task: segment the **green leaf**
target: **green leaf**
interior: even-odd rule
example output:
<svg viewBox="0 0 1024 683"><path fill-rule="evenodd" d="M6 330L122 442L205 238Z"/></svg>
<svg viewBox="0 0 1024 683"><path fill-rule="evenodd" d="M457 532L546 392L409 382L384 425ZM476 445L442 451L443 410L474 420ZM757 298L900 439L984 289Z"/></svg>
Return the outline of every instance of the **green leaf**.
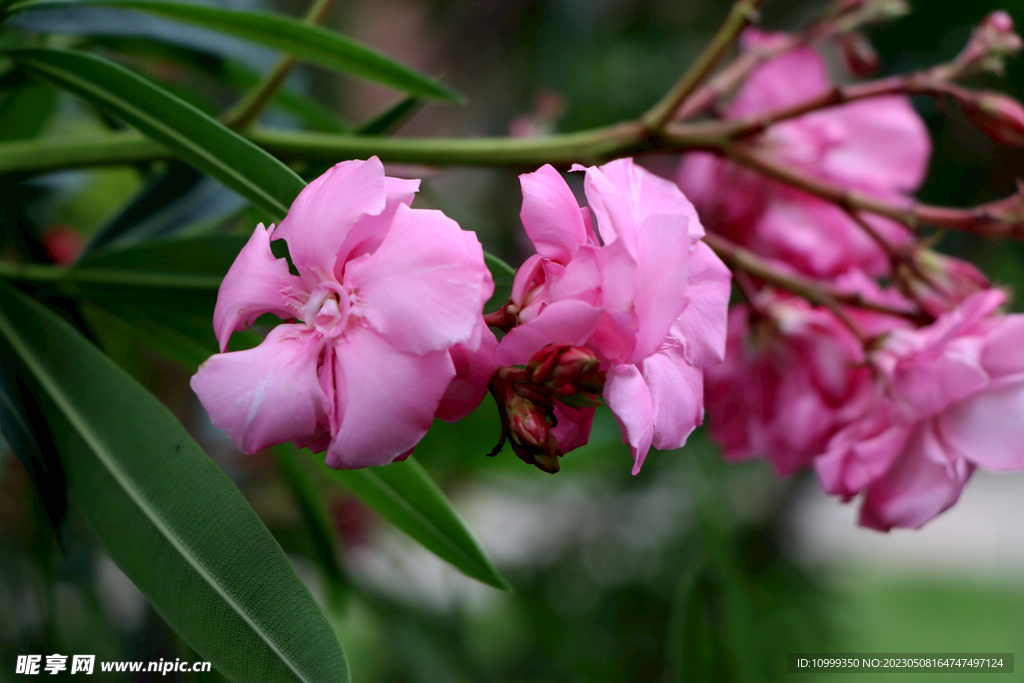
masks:
<svg viewBox="0 0 1024 683"><path fill-rule="evenodd" d="M497 256L485 252L484 257L486 265L490 271L495 285L494 293L484 308L484 312L492 312L508 303L511 296L512 285L515 277L515 270Z"/></svg>
<svg viewBox="0 0 1024 683"><path fill-rule="evenodd" d="M411 94L435 100L460 101L460 96L428 76L378 53L370 48L339 34L294 18L269 13L231 10L205 5L165 2L156 0L43 0L16 4L11 11L20 11L92 5L138 10L210 28L277 49L309 62L350 74Z"/></svg>
<svg viewBox="0 0 1024 683"><path fill-rule="evenodd" d="M405 122L422 108L422 101L415 97L411 97L403 100L359 126L355 133L364 136L383 136L392 132Z"/></svg>
<svg viewBox="0 0 1024 683"><path fill-rule="evenodd" d="M0 77L0 141L23 140L33 138L39 134L48 122L56 102L56 93L50 85L36 82L28 79L22 74L16 72Z"/></svg>
<svg viewBox="0 0 1024 683"><path fill-rule="evenodd" d="M238 236L206 236L190 239L172 239L148 242L128 248L96 252L63 274L62 281L74 284L79 294L108 316L107 322L193 371L219 349L211 323L220 283L248 238ZM260 340L257 334L241 330L233 336L233 346L254 347Z"/></svg>
<svg viewBox="0 0 1024 683"><path fill-rule="evenodd" d="M507 590L511 587L498 572L438 486L414 458L410 457L403 462L397 462L386 466L353 470L333 470L323 465L333 476L347 486L365 503L379 514L440 558L448 562L468 576L496 588Z"/></svg>
<svg viewBox="0 0 1024 683"><path fill-rule="evenodd" d="M344 602L348 588L345 576L337 562L335 540L336 533L333 525L328 517L322 500L317 489L300 461L296 458L297 450L290 442L273 448L276 460L283 477L299 507L319 562L327 576L330 596L334 605L340 607Z"/></svg>
<svg viewBox="0 0 1024 683"><path fill-rule="evenodd" d="M0 432L27 472L33 484L43 508L46 522L58 542L62 551L66 551L67 545L66 524L67 494L66 481L57 451L47 431L38 406L25 389L24 385L9 377L4 367L0 366Z"/></svg>
<svg viewBox="0 0 1024 683"><path fill-rule="evenodd" d="M48 309L4 285L0 291L0 352L36 390L68 475L71 495L109 553L178 634L205 659L234 680L247 683L288 681L333 682L349 680L344 653L323 613L293 571L279 546L237 489L159 401Z"/></svg>
<svg viewBox="0 0 1024 683"><path fill-rule="evenodd" d="M24 48L2 52L14 60L20 68L51 81L115 115L203 171L216 178L277 219L283 218L294 199L304 186L302 179L272 156L195 108L134 73L107 60L81 52L41 48Z"/></svg>

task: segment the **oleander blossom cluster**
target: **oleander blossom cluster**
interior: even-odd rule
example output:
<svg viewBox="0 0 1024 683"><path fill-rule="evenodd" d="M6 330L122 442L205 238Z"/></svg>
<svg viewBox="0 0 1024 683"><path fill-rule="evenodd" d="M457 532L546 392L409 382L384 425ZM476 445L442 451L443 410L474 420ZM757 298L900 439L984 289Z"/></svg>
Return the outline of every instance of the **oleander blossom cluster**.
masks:
<svg viewBox="0 0 1024 683"><path fill-rule="evenodd" d="M1000 314L1007 295L968 263L935 252L916 242L910 230L892 221L846 209L704 153L684 157L676 181L694 199L707 227L784 272L815 282L835 296L829 305L814 303L752 276L743 281L746 301L731 308L725 361L705 373L710 430L728 460L766 457L780 476L813 467L824 490L847 500L860 497L860 524L876 529L918 528L955 503L977 466L999 472L1024 469L1024 316ZM773 125L752 143L760 151L804 173L898 205L907 205L924 175L930 151L926 129L904 96L890 95L824 109ZM756 116L820 96L831 88L822 58L810 47L798 47L769 60L753 71L724 111L729 118ZM761 48L785 37L748 32L745 49ZM1008 17L1001 14L986 22L1006 33Z"/></svg>
<svg viewBox="0 0 1024 683"><path fill-rule="evenodd" d="M552 364L545 349L575 349L569 372L577 373L592 399L599 394L618 420L637 473L652 446L661 449L679 449L703 418L703 369L721 361L724 349L726 318L731 274L701 239L705 233L692 204L675 185L637 166L632 159L622 159L595 168L572 167L585 173L584 187L589 206L581 208L563 177L549 165L520 177L523 192L522 223L537 252L517 270L510 303L502 310L510 330L496 347L495 359L504 366L526 365L533 375ZM526 420L528 444L542 449L557 469L557 457L587 442L594 409L579 402L580 392L564 391L548 395L547 419ZM496 391L500 403L516 392ZM517 451L525 460L532 461L529 454ZM521 385L523 378L512 378L512 383Z"/></svg>

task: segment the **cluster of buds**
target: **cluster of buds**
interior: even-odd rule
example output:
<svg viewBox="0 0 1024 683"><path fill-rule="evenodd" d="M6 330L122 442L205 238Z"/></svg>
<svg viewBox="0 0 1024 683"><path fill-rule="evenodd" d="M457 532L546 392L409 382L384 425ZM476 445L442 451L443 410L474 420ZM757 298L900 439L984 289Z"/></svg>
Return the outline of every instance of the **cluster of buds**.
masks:
<svg viewBox="0 0 1024 683"><path fill-rule="evenodd" d="M555 409L555 400L567 406L592 407L600 405L606 374L599 370L599 360L592 350L581 347L551 344L534 354L525 368L500 367L491 378L488 387L498 406L502 425L502 433L498 444L489 456L498 455L507 438L519 459L550 474L560 470L559 460L563 455L563 450L553 430L559 425Z"/></svg>
<svg viewBox="0 0 1024 683"><path fill-rule="evenodd" d="M958 69L961 76L976 73L990 72L1000 75L1004 73L1006 59L1014 56L1024 45L1019 35L1015 33L1013 21L1009 14L1004 11L997 11L988 15L974 30L968 44L952 63Z"/></svg>
<svg viewBox="0 0 1024 683"><path fill-rule="evenodd" d="M606 373L599 370L600 363L594 351L584 347L578 347L565 344L550 344L534 354L526 368L527 381L546 387L550 391L563 403L578 407L592 407L600 405Z"/></svg>

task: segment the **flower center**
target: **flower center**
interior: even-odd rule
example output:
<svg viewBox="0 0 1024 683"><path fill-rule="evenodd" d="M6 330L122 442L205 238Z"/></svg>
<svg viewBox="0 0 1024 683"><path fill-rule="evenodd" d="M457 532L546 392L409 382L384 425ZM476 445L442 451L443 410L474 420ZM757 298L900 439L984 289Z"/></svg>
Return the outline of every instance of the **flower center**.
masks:
<svg viewBox="0 0 1024 683"><path fill-rule="evenodd" d="M338 336L344 331L349 315L350 306L348 293L341 285L331 282L325 282L318 285L311 294L305 308L304 315L305 324L309 325L328 338L333 338Z"/></svg>

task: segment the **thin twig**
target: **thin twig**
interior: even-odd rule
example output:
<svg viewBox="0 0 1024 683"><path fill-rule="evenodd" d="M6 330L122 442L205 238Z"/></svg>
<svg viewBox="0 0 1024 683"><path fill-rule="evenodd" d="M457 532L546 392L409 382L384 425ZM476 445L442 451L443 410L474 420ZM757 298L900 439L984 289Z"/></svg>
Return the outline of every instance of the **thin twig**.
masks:
<svg viewBox="0 0 1024 683"><path fill-rule="evenodd" d="M640 118L650 131L660 131L670 119L683 101L707 79L736 42L743 30L749 26L756 18L760 7L766 0L737 0L730 13L708 46L672 89L653 107Z"/></svg>
<svg viewBox="0 0 1024 683"><path fill-rule="evenodd" d="M220 118L227 127L237 130L246 128L253 124L273 98L298 63L296 58L287 54L281 56L269 72L237 103ZM316 0L304 19L307 24L316 25L323 23L338 0Z"/></svg>
<svg viewBox="0 0 1024 683"><path fill-rule="evenodd" d="M717 234L707 233L702 240L733 270L741 270L756 278L779 288L797 295L815 304L824 306L841 318L848 317L840 308L846 306L909 319L916 322L920 320L920 313L868 300L862 294L838 291L824 282L814 280L795 273L786 272L774 266L767 260Z"/></svg>

